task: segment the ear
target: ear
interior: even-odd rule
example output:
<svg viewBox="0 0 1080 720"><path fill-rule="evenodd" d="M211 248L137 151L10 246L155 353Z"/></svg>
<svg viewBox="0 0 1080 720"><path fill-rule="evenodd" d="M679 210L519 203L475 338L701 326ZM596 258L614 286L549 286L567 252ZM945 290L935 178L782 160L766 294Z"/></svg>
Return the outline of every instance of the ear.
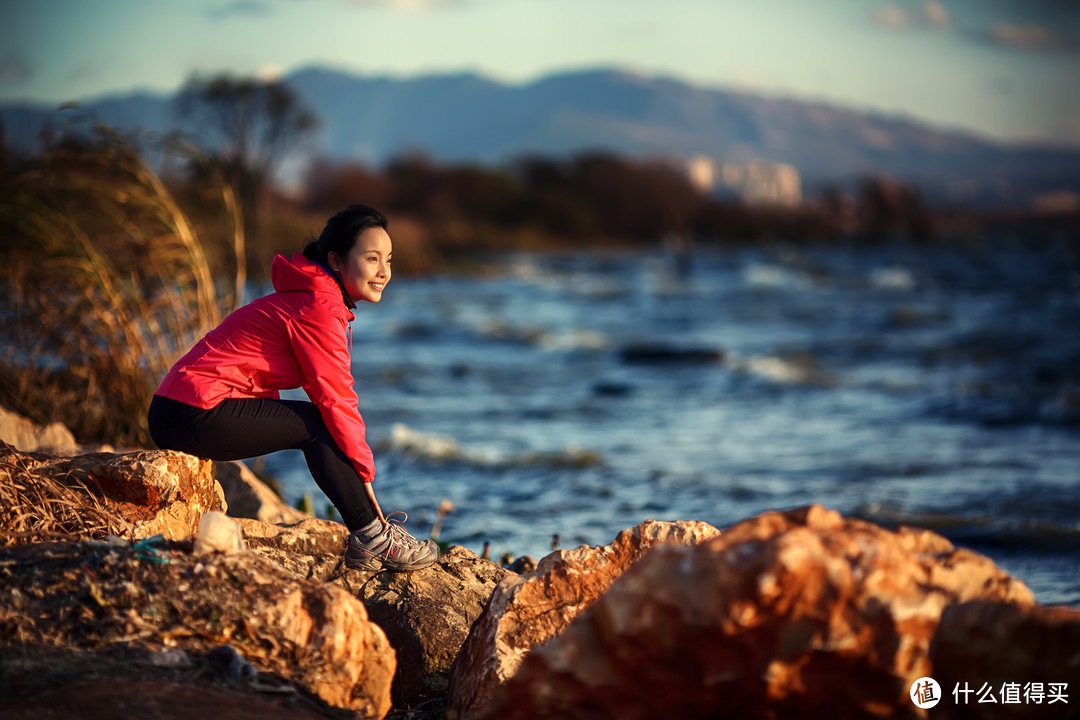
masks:
<svg viewBox="0 0 1080 720"><path fill-rule="evenodd" d="M340 272L342 268L342 264L341 257L335 252L332 251L327 254L327 262L331 269L336 272Z"/></svg>

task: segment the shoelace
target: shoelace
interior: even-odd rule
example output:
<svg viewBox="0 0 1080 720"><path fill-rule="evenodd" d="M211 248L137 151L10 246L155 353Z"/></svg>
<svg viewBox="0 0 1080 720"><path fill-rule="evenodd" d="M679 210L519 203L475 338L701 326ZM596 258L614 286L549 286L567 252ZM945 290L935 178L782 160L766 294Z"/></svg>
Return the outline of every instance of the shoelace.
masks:
<svg viewBox="0 0 1080 720"><path fill-rule="evenodd" d="M385 522L384 529L388 534L388 542L386 550L382 554L382 558L389 558L392 554L396 542L403 550L421 543L405 530L403 526L407 519L407 513L403 511L394 511L384 517ZM400 515L400 519L396 517Z"/></svg>

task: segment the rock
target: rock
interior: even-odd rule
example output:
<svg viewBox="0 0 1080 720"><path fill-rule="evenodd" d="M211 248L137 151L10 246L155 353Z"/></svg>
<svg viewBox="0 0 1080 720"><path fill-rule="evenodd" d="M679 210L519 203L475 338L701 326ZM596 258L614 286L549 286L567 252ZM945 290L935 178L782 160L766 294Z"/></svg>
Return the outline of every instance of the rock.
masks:
<svg viewBox="0 0 1080 720"><path fill-rule="evenodd" d="M390 692L396 668L395 651L378 625L369 621L364 605L346 591L330 585L308 581L261 614L255 614L255 622L277 629L285 640L284 646L292 650L287 662L297 663L292 675L330 705L381 718L390 710Z"/></svg>
<svg viewBox="0 0 1080 720"><path fill-rule="evenodd" d="M212 473L210 461L182 453L167 451L143 451L123 454L95 453L66 458L34 453L19 453L0 449L0 459L11 471L37 478L48 478L61 484L71 485L69 478L77 479L112 512L124 518L130 524L129 539L145 538L160 534L172 541L194 536L203 513L212 510L227 510L224 496Z"/></svg>
<svg viewBox="0 0 1080 720"><path fill-rule="evenodd" d="M301 522L309 516L284 502L242 462L214 462L213 466L215 478L221 486L228 506L228 513L231 517L256 519L271 524L288 524Z"/></svg>
<svg viewBox="0 0 1080 720"><path fill-rule="evenodd" d="M337 572L344 572L350 576L355 574L363 578L346 578L358 582L354 588L344 578L340 584L355 595L360 585L370 577L370 573L366 574L345 570L341 562L348 530L343 524L315 518L306 519L298 523L283 525L274 525L257 520L242 518L237 520L243 531L246 544L256 553L271 560L298 577L306 579L328 580Z"/></svg>
<svg viewBox="0 0 1080 720"><path fill-rule="evenodd" d="M556 638L526 656L517 673L496 691L481 712L462 716L492 718L669 717L918 717L907 693L914 679L933 675L929 649L943 611L952 604L982 599L1002 601L1029 608L1033 603L1032 592L981 555L954 547L944 538L926 530L901 529L895 532L817 506L784 512L770 512L734 526L718 538L699 546L672 546L655 549L619 579L601 599Z"/></svg>
<svg viewBox="0 0 1080 720"><path fill-rule="evenodd" d="M150 561L131 547L116 547L98 543L36 543L0 549L0 607L5 608L0 624L0 704L12 700L13 695L51 691L88 680L121 688L132 681L166 680L184 686L223 685L258 697L267 690L303 700L306 706L336 708L379 719L388 712L396 657L382 630L368 619L363 603L340 588L320 582L300 580L252 551L196 558L189 553L190 543L173 543ZM191 662L162 662L165 650L180 650ZM199 714L223 715L206 706ZM148 715L133 711L116 717Z"/></svg>
<svg viewBox="0 0 1080 720"><path fill-rule="evenodd" d="M531 649L557 635L605 592L617 578L655 546L667 543L694 544L719 536L719 530L703 522L659 522L650 520L620 533L610 545L553 552L541 560L535 571L525 576L508 575L495 588L488 605L474 625L453 667L450 677L447 718L468 718L474 716L486 705L497 686L515 674L522 659Z"/></svg>
<svg viewBox="0 0 1080 720"><path fill-rule="evenodd" d="M622 361L627 364L668 365L691 364L712 364L722 362L724 358L724 352L720 349L705 347L681 347L657 343L642 343L629 345L621 349L619 354Z"/></svg>
<svg viewBox="0 0 1080 720"><path fill-rule="evenodd" d="M40 426L16 413L0 407L0 440L23 452L44 452L60 455L69 455L79 452L79 447L73 435L63 424L55 422L45 426Z"/></svg>
<svg viewBox="0 0 1080 720"><path fill-rule="evenodd" d="M537 566L535 559L528 555L524 555L517 558L510 562L506 569L518 574L523 574L535 571Z"/></svg>
<svg viewBox="0 0 1080 720"><path fill-rule="evenodd" d="M473 624L482 611L497 583L512 573L460 546L452 546L433 567L410 573L365 573L346 569L341 560L348 531L345 526L324 520L310 519L291 526L272 525L249 519L240 519L246 540L252 551L273 561L297 576L330 582L357 596L364 602L371 620L383 629L397 653L398 672L394 681L393 696L396 706L409 707L426 698L446 693L450 669Z"/></svg>
<svg viewBox="0 0 1080 720"><path fill-rule="evenodd" d="M261 521L243 518L237 518L250 548L272 548L296 554L309 555L332 555L339 556L343 553L345 541L349 533L348 529L340 523L316 518L306 518L298 522L287 524L272 524Z"/></svg>
<svg viewBox="0 0 1080 720"><path fill-rule="evenodd" d="M393 688L393 698L396 706L412 707L421 699L446 694L450 669L473 624L480 615L497 583L511 573L459 546L452 546L435 565L420 571L405 573L380 573L361 586L360 594L371 619L383 629L397 652L398 671Z"/></svg>
<svg viewBox="0 0 1080 720"><path fill-rule="evenodd" d="M969 718L977 710L986 717L992 716L986 710L993 709L993 717L1016 718L1037 716L1041 718L1076 718L1076 705L1080 691L1080 611L1064 607L1029 606L993 601L973 601L946 607L930 646L930 658L933 668L932 676L940 685L944 699L932 711L934 718ZM1065 685L1067 701L1050 704L1051 684ZM993 705L978 702L984 683L997 702ZM1037 704L1032 693L1038 694L1040 688L1045 697Z"/></svg>

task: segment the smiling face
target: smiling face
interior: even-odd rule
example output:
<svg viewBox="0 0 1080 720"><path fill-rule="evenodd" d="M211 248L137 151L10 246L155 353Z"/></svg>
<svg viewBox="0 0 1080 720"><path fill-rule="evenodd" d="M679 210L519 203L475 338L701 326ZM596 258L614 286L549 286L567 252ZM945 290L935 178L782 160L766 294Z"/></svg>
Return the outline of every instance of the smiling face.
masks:
<svg viewBox="0 0 1080 720"><path fill-rule="evenodd" d="M362 232L345 258L333 253L328 254L331 266L337 272L347 293L355 301L379 302L384 288L391 278L392 243L388 234L382 227L372 227Z"/></svg>

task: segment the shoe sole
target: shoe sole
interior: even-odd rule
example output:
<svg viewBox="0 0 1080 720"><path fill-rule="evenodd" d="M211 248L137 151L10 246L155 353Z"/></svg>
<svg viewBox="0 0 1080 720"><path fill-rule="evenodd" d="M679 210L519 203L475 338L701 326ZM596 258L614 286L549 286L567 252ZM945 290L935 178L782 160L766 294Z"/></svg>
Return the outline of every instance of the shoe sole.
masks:
<svg viewBox="0 0 1080 720"><path fill-rule="evenodd" d="M353 560L346 556L344 561L346 566L351 569L367 572L374 572L385 570L392 572L409 572L423 569L435 564L439 558L438 553L433 559L407 564L399 564L387 563L376 558L365 558Z"/></svg>
<svg viewBox="0 0 1080 720"><path fill-rule="evenodd" d="M383 563L375 558L369 559L351 560L346 556L344 563L350 569L367 572L383 570Z"/></svg>

